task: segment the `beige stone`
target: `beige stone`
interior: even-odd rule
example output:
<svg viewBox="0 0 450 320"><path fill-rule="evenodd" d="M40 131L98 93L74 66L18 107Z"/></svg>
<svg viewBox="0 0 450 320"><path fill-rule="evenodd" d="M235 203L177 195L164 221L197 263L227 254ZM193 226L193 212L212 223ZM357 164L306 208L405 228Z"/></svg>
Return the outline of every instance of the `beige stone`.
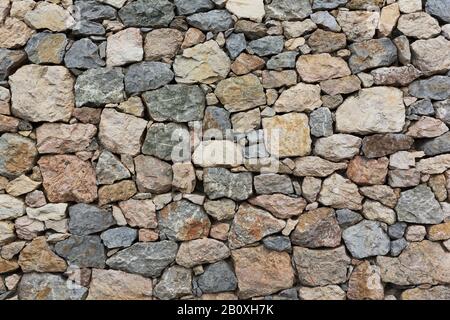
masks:
<svg viewBox="0 0 450 320"><path fill-rule="evenodd" d="M398 3L394 3L389 5L382 8L380 18L378 25L378 29L379 29L381 34L385 36L389 36L395 27L400 16L399 4Z"/></svg>
<svg viewBox="0 0 450 320"><path fill-rule="evenodd" d="M183 33L179 30L167 28L153 30L146 34L145 41L145 59L149 60L172 59L177 53L181 46L183 42ZM188 30L197 30L195 31L191 31L192 35L189 35L197 40L198 37L202 38L203 33L197 29L192 29L192 28ZM186 38L189 36L186 34ZM186 39L186 41L190 41Z"/></svg>
<svg viewBox="0 0 450 320"><path fill-rule="evenodd" d="M349 11L339 10L337 17L337 21L346 35L348 40L358 42L371 39L374 37L376 29L378 25L380 17L380 13L376 12L362 11Z"/></svg>
<svg viewBox="0 0 450 320"><path fill-rule="evenodd" d="M192 157L192 160L195 165L203 167L213 167L218 166L235 167L241 165L243 162L243 150L242 146L231 141L225 140L213 140L201 142L200 144L195 150Z"/></svg>
<svg viewBox="0 0 450 320"><path fill-rule="evenodd" d="M277 112L289 112L294 111L301 112L308 111L306 112L312 111L318 108L322 105L320 94L320 87L317 85L313 85L300 83L282 92L280 96L276 102L275 101L274 110Z"/></svg>
<svg viewBox="0 0 450 320"><path fill-rule="evenodd" d="M340 175L336 173L324 180L321 191L319 195L318 201L326 206L330 206L337 209L343 209L360 210L362 207L361 203L363 198L358 191L358 187L349 180L344 178Z"/></svg>
<svg viewBox="0 0 450 320"><path fill-rule="evenodd" d="M48 29L52 31L57 32L64 31L70 29L75 23L74 18L69 14L68 10L63 9L62 7L52 3L44 2L40 2L32 11L28 12L25 16L25 22L29 25L35 29Z"/></svg>
<svg viewBox="0 0 450 320"><path fill-rule="evenodd" d="M3 24L0 24L0 48L9 48L7 49L18 48L24 46L33 34L35 32L30 28L23 22L15 18L7 18Z"/></svg>
<svg viewBox="0 0 450 320"><path fill-rule="evenodd" d="M296 67L299 74L302 80L309 83L344 77L350 75L351 72L346 62L342 58L334 57L327 53L321 53L323 54L308 55L304 55L300 56L296 63Z"/></svg>
<svg viewBox="0 0 450 320"><path fill-rule="evenodd" d="M138 28L128 28L114 34L108 37L107 42L106 54L107 56L107 65L112 67L116 66L120 66L134 62L142 61L144 53L142 42L143 42L141 33Z"/></svg>
<svg viewBox="0 0 450 320"><path fill-rule="evenodd" d="M66 271L67 265L65 260L56 255L50 248L47 242L45 237L37 237L22 250L19 256L18 262L23 272L62 272Z"/></svg>

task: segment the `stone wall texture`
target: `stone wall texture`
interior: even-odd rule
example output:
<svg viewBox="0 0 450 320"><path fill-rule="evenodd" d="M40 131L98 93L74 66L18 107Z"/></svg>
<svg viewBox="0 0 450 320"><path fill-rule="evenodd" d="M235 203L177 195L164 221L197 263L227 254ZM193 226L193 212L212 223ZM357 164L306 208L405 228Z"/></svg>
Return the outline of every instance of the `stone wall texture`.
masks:
<svg viewBox="0 0 450 320"><path fill-rule="evenodd" d="M264 299L339 300L450 299L450 0L0 0L0 300L69 299Z"/></svg>

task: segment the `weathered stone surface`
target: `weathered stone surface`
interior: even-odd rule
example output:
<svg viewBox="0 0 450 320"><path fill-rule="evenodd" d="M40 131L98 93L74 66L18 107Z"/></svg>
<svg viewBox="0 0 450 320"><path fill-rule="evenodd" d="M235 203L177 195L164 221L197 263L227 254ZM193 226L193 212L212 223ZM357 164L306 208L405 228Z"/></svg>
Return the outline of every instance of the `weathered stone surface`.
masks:
<svg viewBox="0 0 450 320"><path fill-rule="evenodd" d="M414 285L425 284L450 283L450 275L447 267L450 262L450 254L444 250L439 243L423 240L425 241L410 243L408 247L402 252L398 258L382 257L377 257L377 263L380 268L382 281L388 283L393 283L399 285Z"/></svg>
<svg viewBox="0 0 450 320"><path fill-rule="evenodd" d="M71 234L82 236L100 232L107 229L116 223L111 213L107 211L91 205L83 204L77 204L69 207L69 230Z"/></svg>
<svg viewBox="0 0 450 320"><path fill-rule="evenodd" d="M201 239L198 239L182 243L177 254L176 258L176 262L180 265L189 268L199 265L213 263L228 258L230 255L230 249L223 243L219 241L212 239L205 238Z"/></svg>
<svg viewBox="0 0 450 320"><path fill-rule="evenodd" d="M324 180L319 196L318 201L326 206L330 206L337 209L342 209L349 208L347 209L357 210L361 209L361 203L363 198L358 191L358 187L349 180L344 178L340 175L336 173Z"/></svg>
<svg viewBox="0 0 450 320"><path fill-rule="evenodd" d="M123 113L118 112L113 109L104 109L102 113L99 128L99 139L101 144L111 151L120 154L135 155L139 153L141 145L140 141L145 128L146 128L147 122L140 118Z"/></svg>
<svg viewBox="0 0 450 320"><path fill-rule="evenodd" d="M426 13L424 12L416 12L418 13L413 13L402 15L398 21L398 25L397 27L405 36L421 39L428 39L438 35L441 31L438 21ZM420 28L416 27L420 24Z"/></svg>
<svg viewBox="0 0 450 320"><path fill-rule="evenodd" d="M384 296L384 289L382 283L381 284L380 269L376 266L372 265L366 261L356 267L352 273L349 279L349 286L347 294L347 297L352 300L383 300Z"/></svg>
<svg viewBox="0 0 450 320"><path fill-rule="evenodd" d="M375 84L380 85L390 85L405 86L409 84L423 74L413 66L411 65L400 67L393 67L381 68L373 70L371 74L374 78Z"/></svg>
<svg viewBox="0 0 450 320"><path fill-rule="evenodd" d="M371 185L384 184L388 171L389 160L386 158L374 159L372 160L358 156L349 162L346 173L350 180L360 185Z"/></svg>
<svg viewBox="0 0 450 320"><path fill-rule="evenodd" d="M48 29L52 31L57 32L64 31L71 28L75 23L74 19L67 10L63 9L62 7L52 3L45 2L41 2L31 11L30 11L25 15L24 19L26 23L35 29Z"/></svg>
<svg viewBox="0 0 450 320"><path fill-rule="evenodd" d="M184 125L173 123L169 123L165 124L161 123L155 123L148 128L146 137L142 147L142 153L148 155L152 155L164 160L181 161L189 159L189 155L185 153L189 148L189 141L185 141L189 138L189 133L187 129Z"/></svg>
<svg viewBox="0 0 450 320"><path fill-rule="evenodd" d="M81 268L104 268L105 264L105 249L99 236L91 235L89 236L72 236L65 240L58 242L55 246L55 252L60 256L66 259L71 264L76 265Z"/></svg>
<svg viewBox="0 0 450 320"><path fill-rule="evenodd" d="M172 181L173 174L171 166L167 163L156 158L148 156L140 155L134 159L136 174L136 182L138 189L142 192L150 192L160 194L168 191L171 189Z"/></svg>
<svg viewBox="0 0 450 320"><path fill-rule="evenodd" d="M37 148L40 154L55 153L63 154L66 153L73 153L87 149L97 132L97 128L93 125L89 124L74 124L70 125L66 124L61 124L45 123L36 129L37 144Z"/></svg>
<svg viewBox="0 0 450 320"><path fill-rule="evenodd" d="M73 43L70 48L66 53L64 59L65 65L69 68L87 69L104 67L105 63L100 57L99 53L99 49L97 45L89 39L83 38Z"/></svg>
<svg viewBox="0 0 450 320"><path fill-rule="evenodd" d="M65 48L68 42L65 34L57 33L58 34L46 33L45 32L33 35L28 42L25 48L29 60L34 63L39 64L44 64L48 63L53 64L59 64L62 62L65 52ZM18 56L11 56L14 60L18 58Z"/></svg>
<svg viewBox="0 0 450 320"><path fill-rule="evenodd" d="M342 59L338 57L333 57L327 53L321 53L323 54L307 55L301 55L297 61L296 67L299 74L302 80L309 83L322 81L325 80L339 78L350 75L351 72L346 62Z"/></svg>
<svg viewBox="0 0 450 320"><path fill-rule="evenodd" d="M218 199L224 197L239 201L245 200L249 198L253 191L252 182L252 177L251 173L233 173L224 168L208 168L204 170L203 180L203 184L205 192L210 199Z"/></svg>
<svg viewBox="0 0 450 320"><path fill-rule="evenodd" d="M299 176L325 177L330 175L336 171L348 168L346 163L337 163L325 160L319 157L310 156L308 157L301 157L296 159L295 162L296 168L295 166L294 175Z"/></svg>
<svg viewBox="0 0 450 320"><path fill-rule="evenodd" d="M339 286L335 285L327 285L329 286L315 287L301 287L299 290L299 296L301 300L346 300L346 293Z"/></svg>
<svg viewBox="0 0 450 320"><path fill-rule="evenodd" d="M429 138L438 137L449 131L449 128L441 120L430 117L421 117L415 122L409 126L406 134L415 138Z"/></svg>
<svg viewBox="0 0 450 320"><path fill-rule="evenodd" d="M444 76L435 76L428 79L418 80L412 83L409 87L409 93L414 96L418 98L423 98L437 100L444 100L450 98L450 77Z"/></svg>
<svg viewBox="0 0 450 320"><path fill-rule="evenodd" d="M205 106L205 97L203 91L197 86L192 86L181 84L177 85L169 85L157 90L146 92L143 97L151 117L157 121L166 121L185 122L202 120Z"/></svg>
<svg viewBox="0 0 450 320"><path fill-rule="evenodd" d="M140 27L161 27L169 25L174 17L174 5L167 0L137 0L129 3L119 10L119 16L125 26Z"/></svg>
<svg viewBox="0 0 450 320"><path fill-rule="evenodd" d="M339 210L336 210L336 218L340 226L340 227L344 229L356 224L362 220L363 220L363 217L358 213L348 209L343 209Z"/></svg>
<svg viewBox="0 0 450 320"><path fill-rule="evenodd" d="M232 251L232 258L235 266L236 276L238 280L239 297L243 299L271 294L284 289L292 287L294 283L294 273L288 253L283 252L270 251L261 246L250 248L244 248Z"/></svg>
<svg viewBox="0 0 450 320"><path fill-rule="evenodd" d="M194 1L188 0L175 0L174 2L177 9L178 14L183 15L189 15L194 13L199 12L207 11L214 8L214 3L210 0L198 0Z"/></svg>
<svg viewBox="0 0 450 320"><path fill-rule="evenodd" d="M412 58L412 64L425 73L431 73L429 74L444 72L450 70L450 58L447 54L450 48L450 42L443 37L441 36L435 38L427 40L418 40L411 44Z"/></svg>
<svg viewBox="0 0 450 320"><path fill-rule="evenodd" d="M400 16L400 7L398 3L393 3L391 4L386 6L381 9L380 19L378 24L378 28L383 36L389 36L395 27Z"/></svg>
<svg viewBox="0 0 450 320"><path fill-rule="evenodd" d="M161 279L155 287L154 294L158 299L165 300L173 299L182 297L188 295L192 294L192 277L191 270L189 269L178 266L172 266L165 271L162 276Z"/></svg>
<svg viewBox="0 0 450 320"><path fill-rule="evenodd" d="M348 11L340 10L336 18L339 24L346 35L348 40L358 42L372 39L375 34L376 29L378 25L379 21L380 14L378 12L360 11Z"/></svg>
<svg viewBox="0 0 450 320"><path fill-rule="evenodd" d="M450 168L450 155L446 154L445 155L441 155L426 159L420 160L417 164L417 170L424 174L440 174Z"/></svg>
<svg viewBox="0 0 450 320"><path fill-rule="evenodd" d="M331 111L325 107L321 107L311 112L309 122L310 127L311 131L311 135L317 137L322 137L331 136L333 133L333 119Z"/></svg>
<svg viewBox="0 0 450 320"><path fill-rule="evenodd" d="M10 74L16 71L26 60L27 55L25 51L19 50L12 50L0 48L0 80L6 80ZM30 59L33 57L29 57ZM0 100L4 100L3 98Z"/></svg>
<svg viewBox="0 0 450 320"><path fill-rule="evenodd" d="M37 155L37 150L34 141L30 139L17 134L4 133L0 138L0 175L10 178L14 178L31 170L35 162Z"/></svg>
<svg viewBox="0 0 450 320"><path fill-rule="evenodd" d="M313 286L323 286L333 284L339 284L344 283L347 279L347 270L350 263L350 259L346 254L344 245L334 249L316 250L294 246L293 261L298 273L299 280L302 285Z"/></svg>
<svg viewBox="0 0 450 320"><path fill-rule="evenodd" d="M96 167L96 175L97 181L99 185L106 184L113 184L114 182L129 178L130 178L130 173L126 167L111 153L105 150L100 155Z"/></svg>
<svg viewBox="0 0 450 320"><path fill-rule="evenodd" d="M137 200L131 199L129 200L120 202L119 205L120 208L128 225L132 227L147 228L153 229L157 227L156 208L152 200Z"/></svg>
<svg viewBox="0 0 450 320"><path fill-rule="evenodd" d="M450 296L449 286L435 286L430 288L415 288L406 290L402 292L401 297L402 300L448 300Z"/></svg>
<svg viewBox="0 0 450 320"><path fill-rule="evenodd" d="M160 62L147 61L133 64L128 68L125 77L125 88L126 92L132 94L157 89L171 82L174 77L174 74L168 64Z"/></svg>
<svg viewBox="0 0 450 320"><path fill-rule="evenodd" d="M56 204L47 204L37 208L27 208L26 211L29 218L36 220L45 222L50 220L55 221L60 221L66 217L66 212L68 205L65 203L58 203Z"/></svg>
<svg viewBox="0 0 450 320"><path fill-rule="evenodd" d="M137 193L135 182L131 180L124 180L117 183L110 185L105 185L99 188L98 192L99 204L101 206L114 202L128 200Z"/></svg>
<svg viewBox="0 0 450 320"><path fill-rule="evenodd" d="M450 16L449 12L450 6L450 2L447 0L441 0L443 1L435 0L431 0L426 2L425 8L428 13L439 18L440 19L446 22L450 22Z"/></svg>
<svg viewBox="0 0 450 320"><path fill-rule="evenodd" d="M7 18L4 23L0 26L0 47L8 49L18 48L24 46L27 42L34 32L33 29L29 28L24 22L19 20L15 18Z"/></svg>
<svg viewBox="0 0 450 320"><path fill-rule="evenodd" d="M285 222L275 218L267 211L257 208L247 204L241 204L235 216L230 231L228 240L230 248L234 249L239 248L258 241L268 235L276 233L282 230L285 226Z"/></svg>
<svg viewBox="0 0 450 320"><path fill-rule="evenodd" d="M355 136L346 134L335 134L328 137L317 139L313 153L325 159L338 162L339 161L352 158L359 153L359 149L361 146L361 139ZM340 169L340 165L333 165L332 167L333 171ZM325 163L321 165L330 165Z"/></svg>
<svg viewBox="0 0 450 320"><path fill-rule="evenodd" d="M393 208L396 204L399 196L396 191L388 186L382 185L375 185L373 186L369 186L360 188L360 192L366 197L380 202L388 207Z"/></svg>
<svg viewBox="0 0 450 320"><path fill-rule="evenodd" d="M346 44L346 38L344 34L322 30L323 29L318 29L309 37L307 43L311 48L314 53L331 53L340 49L345 48Z"/></svg>
<svg viewBox="0 0 450 320"><path fill-rule="evenodd" d="M308 248L331 247L338 247L341 241L341 230L335 217L334 210L329 208L318 208L320 209L313 210L303 214L299 217L297 226L291 235L291 240L293 244Z"/></svg>
<svg viewBox="0 0 450 320"><path fill-rule="evenodd" d="M418 185L416 188L402 192L396 207L395 208L399 221L403 221L412 223L431 224L436 224L442 222L443 218L443 212L431 189L425 185Z"/></svg>
<svg viewBox="0 0 450 320"><path fill-rule="evenodd" d="M184 50L182 55L177 56L173 65L177 83L197 83L197 82L210 84L223 79L227 76L230 70L230 60L227 55L223 52L215 41L211 40L206 42Z"/></svg>
<svg viewBox="0 0 450 320"><path fill-rule="evenodd" d="M18 262L23 272L62 272L66 271L67 265L63 258L60 258L50 249L44 236L36 238L24 248L21 252L19 256Z"/></svg>
<svg viewBox="0 0 450 320"><path fill-rule="evenodd" d="M243 162L243 149L241 145L225 140L212 140L201 142L200 144L195 150L192 156L192 160L194 164L203 167L213 167L218 166L235 167L241 165Z"/></svg>
<svg viewBox="0 0 450 320"><path fill-rule="evenodd" d="M223 261L220 261L207 266L202 274L198 277L197 283L199 287L203 293L216 293L221 292L234 291L237 287L237 279L231 266L227 262Z"/></svg>
<svg viewBox="0 0 450 320"><path fill-rule="evenodd" d="M321 106L322 102L320 98L320 87L316 85L304 84L305 83L300 83L296 85L282 92L282 93L276 102L275 101L274 110L277 112L284 112L299 111L297 112L311 111Z"/></svg>
<svg viewBox="0 0 450 320"><path fill-rule="evenodd" d="M173 177L172 186L176 189L184 193L190 193L194 192L196 184L196 179L194 166L190 163L176 163L172 165Z"/></svg>
<svg viewBox="0 0 450 320"><path fill-rule="evenodd" d="M106 62L108 66L120 66L134 62L142 61L144 53L142 42L142 36L139 29L135 28L129 28L118 32L108 37L106 50L107 60Z"/></svg>
<svg viewBox="0 0 450 320"><path fill-rule="evenodd" d="M110 103L119 103L124 101L124 83L123 85L124 76L120 68L96 68L94 69L89 69L78 77L75 84L75 98L77 107L81 107L85 105L95 106L99 106Z"/></svg>
<svg viewBox="0 0 450 320"><path fill-rule="evenodd" d="M158 222L160 229L170 240L187 241L204 237L208 235L211 224L209 219L202 207L185 200L180 201L171 203L159 212L158 218Z"/></svg>
<svg viewBox="0 0 450 320"><path fill-rule="evenodd" d="M253 71L258 70L263 68L265 64L265 61L261 58L255 55L250 55L246 53L241 53L231 65L231 71L232 71L237 75L242 75L247 74Z"/></svg>
<svg viewBox="0 0 450 320"><path fill-rule="evenodd" d="M197 13L191 15L186 19L189 24L190 25L203 31L211 31L215 33L228 30L233 26L234 22L231 15L228 11L224 10L210 10L212 11Z"/></svg>
<svg viewBox="0 0 450 320"><path fill-rule="evenodd" d="M364 220L356 225L349 227L343 231L342 237L348 250L349 250L353 257L360 259L372 256L382 256L387 254L390 249L390 241L388 236L385 231L384 231L380 222Z"/></svg>
<svg viewBox="0 0 450 320"><path fill-rule="evenodd" d="M137 237L137 231L134 229L126 227L117 227L119 228L109 229L105 231L101 234L101 238L105 246L109 249L127 247L131 246L134 241Z"/></svg>
<svg viewBox="0 0 450 320"><path fill-rule="evenodd" d="M343 78L328 80L324 81L320 83L321 90L330 95L333 96L340 94L348 94L357 91L361 89L361 83L360 79L356 76L348 76Z"/></svg>
<svg viewBox="0 0 450 320"><path fill-rule="evenodd" d="M254 0L248 3L237 0L231 0L226 3L226 9L237 16L239 18L247 18L254 21L261 22L265 14L264 4L263 0Z"/></svg>
<svg viewBox="0 0 450 320"><path fill-rule="evenodd" d="M22 175L17 178L9 182L6 187L6 192L10 195L17 197L21 195L26 194L33 191L38 188L41 184L40 182L37 182L31 179L24 175Z"/></svg>
<svg viewBox="0 0 450 320"><path fill-rule="evenodd" d="M249 199L249 203L253 205L258 206L270 212L276 217L281 219L285 219L296 216L300 215L306 207L306 201L302 198L295 198L291 197L281 194L274 194L272 195L261 195L254 198Z"/></svg>
<svg viewBox="0 0 450 320"><path fill-rule="evenodd" d="M94 201L97 197L97 190L95 172L90 164L73 155L55 155L53 156L43 156L38 162L43 178L43 184L47 197L50 202L68 202L72 201L76 202L89 203Z"/></svg>
<svg viewBox="0 0 450 320"><path fill-rule="evenodd" d="M152 300L152 280L141 276L115 270L92 269L92 279L90 285L89 293L86 300Z"/></svg>
<svg viewBox="0 0 450 320"><path fill-rule="evenodd" d="M282 52L284 44L283 37L281 36L268 36L249 42L249 47L253 53L260 57L273 55Z"/></svg>
<svg viewBox="0 0 450 320"><path fill-rule="evenodd" d="M287 175L271 174L263 174L254 177L254 185L256 194L271 194L276 193L289 194L293 194L294 192L291 179Z"/></svg>
<svg viewBox="0 0 450 320"><path fill-rule="evenodd" d="M374 158L381 157L392 154L396 152L410 149L414 142L414 138L401 134L377 134L369 136L363 138L362 145L362 150L365 156L369 158Z"/></svg>
<svg viewBox="0 0 450 320"><path fill-rule="evenodd" d="M0 194L0 220L12 220L21 216L25 214L25 205L23 201L14 197L10 195L2 194Z"/></svg>
<svg viewBox="0 0 450 320"><path fill-rule="evenodd" d="M418 148L419 150L423 150L425 154L429 156L433 156L445 153L450 152L450 145L449 141L450 137L450 133L446 133L433 139L425 139L418 144Z"/></svg>
<svg viewBox="0 0 450 320"><path fill-rule="evenodd" d="M167 28L153 30L145 35L145 44L144 48L146 60L152 60L157 61L161 59L172 59L176 54L180 48L183 42L183 33L179 30Z"/></svg>
<svg viewBox="0 0 450 320"><path fill-rule="evenodd" d="M306 0L296 0L292 1L284 0L274 0L270 5L266 6L266 16L273 19L284 20L302 20L309 16L312 12L312 10L310 2Z"/></svg>
<svg viewBox="0 0 450 320"><path fill-rule="evenodd" d="M74 80L68 69L61 66L49 66L27 65L16 71L14 75L10 76L11 96L12 103L11 108L12 114L22 119L34 122L46 121L50 122L63 121L67 122L70 118L74 107L74 99L73 90Z"/></svg>
<svg viewBox="0 0 450 320"><path fill-rule="evenodd" d="M84 287L75 287L67 286L67 280L61 276L49 273L39 273L32 272L23 275L18 286L18 295L20 300L82 300L87 294L88 289Z"/></svg>

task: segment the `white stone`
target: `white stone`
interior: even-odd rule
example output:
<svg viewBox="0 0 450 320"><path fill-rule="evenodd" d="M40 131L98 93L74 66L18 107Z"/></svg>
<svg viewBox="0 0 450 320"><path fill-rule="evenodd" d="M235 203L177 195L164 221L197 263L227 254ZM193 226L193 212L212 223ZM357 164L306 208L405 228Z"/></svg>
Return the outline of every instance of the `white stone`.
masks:
<svg viewBox="0 0 450 320"><path fill-rule="evenodd" d="M50 220L56 221L64 219L66 215L66 210L69 204L63 203L56 204L48 204L42 207L38 208L26 208L26 212L29 218L35 219L44 222Z"/></svg>
<svg viewBox="0 0 450 320"><path fill-rule="evenodd" d="M264 4L263 0L228 0L226 4L226 9L240 18L247 18L254 21L261 22L265 14Z"/></svg>

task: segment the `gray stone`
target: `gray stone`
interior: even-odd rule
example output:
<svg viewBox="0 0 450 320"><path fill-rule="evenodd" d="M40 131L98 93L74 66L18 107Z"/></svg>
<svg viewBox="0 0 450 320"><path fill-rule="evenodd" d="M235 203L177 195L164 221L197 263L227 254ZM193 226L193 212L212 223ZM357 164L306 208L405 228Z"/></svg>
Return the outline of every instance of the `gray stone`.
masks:
<svg viewBox="0 0 450 320"><path fill-rule="evenodd" d="M230 112L225 109L226 108L213 106L206 108L203 120L203 128L205 133L212 128L214 132L220 131L224 135L227 129L231 129L232 127L230 119Z"/></svg>
<svg viewBox="0 0 450 320"><path fill-rule="evenodd" d="M152 90L159 88L169 83L174 78L174 74L169 65L164 63L158 62L142 62L131 65L127 70L125 77L125 86L126 92L131 94L136 93Z"/></svg>
<svg viewBox="0 0 450 320"><path fill-rule="evenodd" d="M104 104L124 102L124 76L120 68L98 68L96 69L91 69L86 71L78 77L75 86L75 99L77 108L85 105L96 106L100 106Z"/></svg>
<svg viewBox="0 0 450 320"><path fill-rule="evenodd" d="M148 277L159 277L164 269L174 261L175 259L178 247L176 243L172 241L158 241L160 242L142 243L137 243L121 251L114 255L106 261L107 265L112 269L115 269L131 273L139 274Z"/></svg>
<svg viewBox="0 0 450 320"><path fill-rule="evenodd" d="M390 239L383 229L380 222L365 220L344 230L342 236L346 246L354 258L361 259L373 256L386 255L390 249Z"/></svg>
<svg viewBox="0 0 450 320"><path fill-rule="evenodd" d="M181 241L188 241L208 236L211 224L207 214L202 207L184 199L176 202L173 202L160 211L158 215L158 223L160 231L167 236L167 239Z"/></svg>
<svg viewBox="0 0 450 320"><path fill-rule="evenodd" d="M280 236L274 235L276 236L269 236L265 238L262 240L263 244L267 249L280 252L285 251L290 252L292 248L290 238L285 236Z"/></svg>
<svg viewBox="0 0 450 320"><path fill-rule="evenodd" d="M409 87L409 93L413 96L419 98L423 98L435 100L444 100L450 98L450 77L444 76L434 76L427 79L422 80L418 80L412 83Z"/></svg>
<svg viewBox="0 0 450 320"><path fill-rule="evenodd" d="M174 123L155 123L148 128L147 135L143 144L142 151L143 154L154 156L163 160L176 160L179 162L183 160L188 160L190 156L189 143L189 131L185 125ZM172 152L174 151L174 147L180 145L180 141L183 141L183 147L180 151L188 154L176 153L177 158L172 159Z"/></svg>
<svg viewBox="0 0 450 320"><path fill-rule="evenodd" d="M325 28L329 30L338 32L341 31L341 28L334 17L327 11L320 11L314 13L310 16L312 21L316 24Z"/></svg>
<svg viewBox="0 0 450 320"><path fill-rule="evenodd" d="M66 35L61 33L51 34L53 33L42 32L44 33L38 33L32 36L27 43L25 50L27 54L30 61L37 64L44 64L48 63L55 64L60 64L64 57L65 51L68 41Z"/></svg>
<svg viewBox="0 0 450 320"><path fill-rule="evenodd" d="M114 19L116 18L116 10L112 7L107 5L101 4L99 2L91 0L81 0L76 2L74 6L75 15L82 19L95 21L99 20Z"/></svg>
<svg viewBox="0 0 450 320"><path fill-rule="evenodd" d="M308 38L307 43L314 53L331 53L337 51L346 47L346 39L345 34L322 30L323 29L318 29Z"/></svg>
<svg viewBox="0 0 450 320"><path fill-rule="evenodd" d="M376 39L355 43L349 46L352 54L349 60L349 66L354 74L358 73L362 71L378 67L388 66L394 63L397 59L397 48L389 38L383 38L379 39Z"/></svg>
<svg viewBox="0 0 450 320"><path fill-rule="evenodd" d="M3 48L0 48L0 81L7 80L8 76L17 70L21 65L25 63L27 58L27 54L22 50L11 50Z"/></svg>
<svg viewBox="0 0 450 320"><path fill-rule="evenodd" d="M254 185L256 194L272 194L276 193L287 194L293 194L294 192L292 184L290 177L286 175L274 174L262 174L254 177Z"/></svg>
<svg viewBox="0 0 450 320"><path fill-rule="evenodd" d="M115 224L115 221L111 213L105 210L99 208L95 206L81 203L69 207L69 229L70 233L76 235L83 236L103 231Z"/></svg>
<svg viewBox="0 0 450 320"><path fill-rule="evenodd" d="M104 268L106 256L104 247L99 236L94 235L86 236L77 236L73 235L67 239L59 242L55 246L55 252L60 256L66 259L69 263L77 266L81 268Z"/></svg>
<svg viewBox="0 0 450 320"><path fill-rule="evenodd" d="M444 217L444 213L440 205L430 187L422 184L412 189L402 192L398 201L395 211L397 212L398 220L411 223L426 224L437 224L443 221Z"/></svg>
<svg viewBox="0 0 450 320"><path fill-rule="evenodd" d="M25 273L21 279L18 286L18 296L20 300L81 300L85 298L88 292L87 288L80 286L69 286L66 279L59 275L47 273L33 273Z"/></svg>
<svg viewBox="0 0 450 320"><path fill-rule="evenodd" d="M253 189L252 180L252 174L247 172L243 173L233 173L224 168L207 168L204 170L203 183L205 192L210 199L218 199L224 197L230 198L237 201L242 201L247 199L251 196Z"/></svg>
<svg viewBox="0 0 450 320"><path fill-rule="evenodd" d="M206 267L203 274L201 274L197 280L197 284L203 293L217 293L221 292L234 291L237 287L237 279L235 275L231 266L227 262L223 261L219 261Z"/></svg>
<svg viewBox="0 0 450 320"><path fill-rule="evenodd" d="M17 134L4 133L0 138L0 175L10 178L15 178L32 169L32 168L35 163L38 152L34 141L30 139Z"/></svg>
<svg viewBox="0 0 450 320"><path fill-rule="evenodd" d="M354 211L347 209L339 209L341 210L336 210L336 218L340 227L344 229L356 224L363 220L363 217L358 213Z"/></svg>
<svg viewBox="0 0 450 320"><path fill-rule="evenodd" d="M434 103L434 106L436 110L436 118L437 118L441 120L446 124L450 126L450 99L448 99L444 101L439 101Z"/></svg>
<svg viewBox="0 0 450 320"><path fill-rule="evenodd" d="M176 84L174 85L167 85L162 88L144 93L143 98L151 118L156 121L169 121L180 122L199 121L203 119L203 117L205 106L205 95L203 91L200 87L195 85Z"/></svg>
<svg viewBox="0 0 450 320"><path fill-rule="evenodd" d="M268 36L249 42L249 46L252 51L257 55L261 57L266 56L277 54L283 51L284 44L284 40L283 36Z"/></svg>
<svg viewBox="0 0 450 320"><path fill-rule="evenodd" d="M409 107L406 114L409 120L418 120L420 115L421 116L432 116L436 113L431 102L429 99L425 99L417 101L416 102L409 106Z"/></svg>
<svg viewBox="0 0 450 320"><path fill-rule="evenodd" d="M302 20L309 16L312 12L311 4L309 0L273 0L270 5L266 5L266 17L279 20Z"/></svg>
<svg viewBox="0 0 450 320"><path fill-rule="evenodd" d="M129 3L119 10L119 16L126 27L161 27L168 26L175 16L173 4L167 0L137 0Z"/></svg>
<svg viewBox="0 0 450 320"><path fill-rule="evenodd" d="M439 18L441 20L445 22L450 22L450 0L428 0L426 3L425 8L428 13Z"/></svg>
<svg viewBox="0 0 450 320"><path fill-rule="evenodd" d="M349 0L314 0L313 3L313 9L333 9L346 4Z"/></svg>
<svg viewBox="0 0 450 320"><path fill-rule="evenodd" d="M226 47L228 51L230 56L233 60L242 52L246 49L247 45L246 38L245 40L245 35L241 33L232 33L226 40Z"/></svg>
<svg viewBox="0 0 450 320"><path fill-rule="evenodd" d="M214 8L214 3L210 0L175 0L174 3L176 7L178 15L188 15L193 14L198 12L202 12L210 10Z"/></svg>
<svg viewBox="0 0 450 320"><path fill-rule="evenodd" d="M106 31L102 24L101 24L97 22L85 20L81 20L76 23L72 29L72 33L77 36L100 36L105 35Z"/></svg>
<svg viewBox="0 0 450 320"><path fill-rule="evenodd" d="M327 137L333 135L333 120L331 111L328 108L322 107L311 112L309 120L310 129L313 136L318 137Z"/></svg>
<svg viewBox="0 0 450 320"><path fill-rule="evenodd" d="M192 294L192 270L179 266L175 265L167 269L163 274L160 280L154 289L154 296L161 300L167 300L179 298Z"/></svg>
<svg viewBox="0 0 450 320"><path fill-rule="evenodd" d="M100 155L96 167L96 175L97 181L99 185L108 184L113 184L114 182L130 178L130 173L126 167L121 163L117 157L110 152L105 149Z"/></svg>
<svg viewBox="0 0 450 320"><path fill-rule="evenodd" d="M295 68L296 59L298 54L298 52L292 51L286 51L271 57L266 63L267 69L273 69L271 70L281 69L285 69L289 68L291 69Z"/></svg>
<svg viewBox="0 0 450 320"><path fill-rule="evenodd" d="M406 247L407 247L408 243L404 238L400 238L402 239L395 240L391 242L390 255L394 257L395 257L399 256Z"/></svg>
<svg viewBox="0 0 450 320"><path fill-rule="evenodd" d="M450 132L448 132L438 137L431 139L425 139L420 141L417 145L417 149L423 151L424 151L427 156L433 156L450 152Z"/></svg>
<svg viewBox="0 0 450 320"><path fill-rule="evenodd" d="M225 31L233 27L234 21L231 15L228 11L224 10L212 10L207 12L197 13L187 17L186 21L192 26L206 32L212 32L216 33L218 32Z"/></svg>
<svg viewBox="0 0 450 320"><path fill-rule="evenodd" d="M77 41L75 41L67 52L64 59L65 64L68 68L85 69L97 68L105 66L105 62L100 58L98 46L88 38L84 38Z"/></svg>
<svg viewBox="0 0 450 320"><path fill-rule="evenodd" d="M391 239L395 239L395 240L399 239L403 237L405 233L407 225L405 222L398 222L388 227L388 235L389 235Z"/></svg>
<svg viewBox="0 0 450 320"><path fill-rule="evenodd" d="M117 227L119 228L114 228L103 232L100 236L105 246L110 249L117 248L130 247L137 237L137 230L127 227Z"/></svg>

